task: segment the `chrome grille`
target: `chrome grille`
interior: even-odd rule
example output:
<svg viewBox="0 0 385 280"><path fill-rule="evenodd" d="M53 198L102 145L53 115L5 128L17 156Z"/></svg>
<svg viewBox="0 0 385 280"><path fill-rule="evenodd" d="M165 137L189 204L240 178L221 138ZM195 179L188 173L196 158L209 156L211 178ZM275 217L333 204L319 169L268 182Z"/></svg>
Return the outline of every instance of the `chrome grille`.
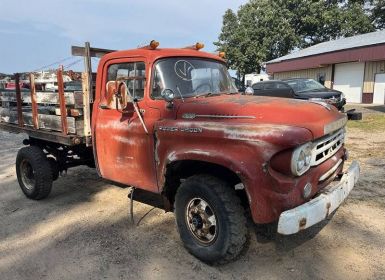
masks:
<svg viewBox="0 0 385 280"><path fill-rule="evenodd" d="M345 133L345 129L343 128L330 135L321 138L313 142L314 143L314 147L312 153L312 157L311 166L315 166L320 164L325 161L331 157L340 149L344 142Z"/></svg>

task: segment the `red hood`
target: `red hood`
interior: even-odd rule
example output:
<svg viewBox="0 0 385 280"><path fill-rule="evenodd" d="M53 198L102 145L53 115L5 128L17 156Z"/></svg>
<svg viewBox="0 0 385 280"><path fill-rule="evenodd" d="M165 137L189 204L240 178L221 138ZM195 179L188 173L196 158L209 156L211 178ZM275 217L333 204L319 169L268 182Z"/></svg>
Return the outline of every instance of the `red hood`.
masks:
<svg viewBox="0 0 385 280"><path fill-rule="evenodd" d="M179 103L177 118L191 118L196 117L202 120L220 116L230 116L229 120L223 117L223 121L244 123L269 124L276 124L300 127L306 128L312 132L314 138L319 138L325 134L325 125L329 124L340 119L345 119L345 115L340 113L335 107L331 106L325 107L324 105L307 101L292 99L240 95L226 95L207 97L192 98L186 99L184 103Z"/></svg>

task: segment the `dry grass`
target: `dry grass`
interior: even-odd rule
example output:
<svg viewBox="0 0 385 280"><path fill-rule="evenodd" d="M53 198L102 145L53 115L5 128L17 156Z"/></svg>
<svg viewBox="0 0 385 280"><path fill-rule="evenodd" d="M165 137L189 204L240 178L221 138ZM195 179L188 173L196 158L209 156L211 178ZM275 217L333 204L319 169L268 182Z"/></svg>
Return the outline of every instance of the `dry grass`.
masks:
<svg viewBox="0 0 385 280"><path fill-rule="evenodd" d="M374 114L370 114L364 115L362 120L356 121L352 120L348 121L347 126L349 128L355 128L360 130L364 132L374 132L385 131L385 114L383 113L378 113Z"/></svg>

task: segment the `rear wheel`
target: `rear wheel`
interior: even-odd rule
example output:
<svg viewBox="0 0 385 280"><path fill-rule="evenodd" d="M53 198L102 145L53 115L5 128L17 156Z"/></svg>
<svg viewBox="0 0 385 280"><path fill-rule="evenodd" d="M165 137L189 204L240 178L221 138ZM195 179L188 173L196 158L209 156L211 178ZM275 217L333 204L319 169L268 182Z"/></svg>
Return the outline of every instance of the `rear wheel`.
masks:
<svg viewBox="0 0 385 280"><path fill-rule="evenodd" d="M196 175L189 178L181 184L177 192L175 200L175 209L176 221L179 233L184 245L190 253L203 261L210 263L226 263L236 258L242 250L246 242L247 231L244 210L239 199L234 190L223 181L215 177L207 175Z"/></svg>
<svg viewBox="0 0 385 280"><path fill-rule="evenodd" d="M59 177L59 166L57 162L54 158L50 157L47 158L49 162L51 167L52 177L53 181L56 181Z"/></svg>
<svg viewBox="0 0 385 280"><path fill-rule="evenodd" d="M48 159L43 151L39 148L35 146L28 146L30 147L25 147L19 150L16 160L16 168L17 176L20 187L25 195L29 198L37 200L45 198L48 196L52 188L53 176L51 165Z"/></svg>

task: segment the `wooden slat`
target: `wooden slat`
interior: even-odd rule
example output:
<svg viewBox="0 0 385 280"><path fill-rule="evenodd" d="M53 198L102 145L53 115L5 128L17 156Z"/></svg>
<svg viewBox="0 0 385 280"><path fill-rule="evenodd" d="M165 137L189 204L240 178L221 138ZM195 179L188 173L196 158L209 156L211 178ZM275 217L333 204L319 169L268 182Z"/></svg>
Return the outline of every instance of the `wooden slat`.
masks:
<svg viewBox="0 0 385 280"><path fill-rule="evenodd" d="M112 50L99 48L90 48L90 56L92 57L96 57L100 58L106 54L113 52L117 51L116 50ZM72 46L71 48L71 52L73 56L85 56L85 47L76 46Z"/></svg>
<svg viewBox="0 0 385 280"><path fill-rule="evenodd" d="M35 129L39 129L38 114L37 106L36 97L35 78L33 73L30 73L29 80L30 78L30 93L31 99L32 109L33 125Z"/></svg>
<svg viewBox="0 0 385 280"><path fill-rule="evenodd" d="M51 142L58 143L69 146L73 146L84 143L84 138L74 135L69 135L63 136L61 132L47 131L41 130L36 130L32 128L25 127L20 127L14 124L0 122L0 130L7 131L11 133L25 133L29 135L29 137L43 140Z"/></svg>
<svg viewBox="0 0 385 280"><path fill-rule="evenodd" d="M85 68L84 72L87 73L87 77L88 85L87 84L88 92L88 102L86 103L93 103L93 99L92 78L92 71L91 54L91 50L90 43L88 42L85 43L84 62Z"/></svg>
<svg viewBox="0 0 385 280"><path fill-rule="evenodd" d="M89 98L89 90L88 86L89 84L88 77L89 79L88 73L84 72L82 74L82 79L83 99L83 103L84 123L84 134L87 138L86 139L86 146L91 146L91 127L90 122L91 124L90 115L90 103L88 102Z"/></svg>
<svg viewBox="0 0 385 280"><path fill-rule="evenodd" d="M57 131L62 131L61 124L61 117L54 115L38 114L38 124L40 129L43 129ZM79 136L84 136L83 125L83 120L72 117L67 117L68 133L75 134ZM0 107L0 122L18 124L17 112L9 109ZM24 112L23 115L24 125L27 126L33 127L33 117L32 113L28 112Z"/></svg>
<svg viewBox="0 0 385 280"><path fill-rule="evenodd" d="M18 123L21 128L24 125L22 113L22 101L21 96L20 85L19 81L20 81L19 77L19 73L16 73L15 76L16 97L17 105L18 119Z"/></svg>
<svg viewBox="0 0 385 280"><path fill-rule="evenodd" d="M60 114L62 129L62 131L64 135L68 134L67 117L66 119L67 115L65 100L64 95L64 86L62 69L60 69L57 71L58 91L59 100L60 108Z"/></svg>
<svg viewBox="0 0 385 280"><path fill-rule="evenodd" d="M59 99L57 92L36 92L36 100L37 104L47 104L58 105L60 104ZM76 108L83 108L83 93L79 91L74 92L64 92L65 102L68 106L73 106ZM1 95L0 97L0 101L7 102L18 102L15 95L15 91L9 90L0 90ZM31 96L29 91L21 91L21 97L23 103L31 103Z"/></svg>

